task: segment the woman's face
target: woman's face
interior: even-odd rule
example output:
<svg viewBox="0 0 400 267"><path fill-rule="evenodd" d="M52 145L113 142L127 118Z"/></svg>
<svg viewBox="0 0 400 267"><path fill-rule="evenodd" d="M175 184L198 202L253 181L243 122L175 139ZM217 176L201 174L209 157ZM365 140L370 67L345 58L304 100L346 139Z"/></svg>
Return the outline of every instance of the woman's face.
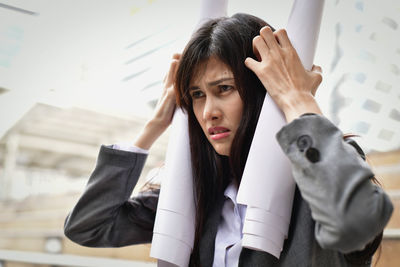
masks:
<svg viewBox="0 0 400 267"><path fill-rule="evenodd" d="M229 67L217 58L211 57L209 60L199 66L197 71L190 83L189 92L192 99L194 113L205 135L218 154L222 155L229 156L231 145L241 120L243 108L243 103L237 90L233 74Z"/></svg>

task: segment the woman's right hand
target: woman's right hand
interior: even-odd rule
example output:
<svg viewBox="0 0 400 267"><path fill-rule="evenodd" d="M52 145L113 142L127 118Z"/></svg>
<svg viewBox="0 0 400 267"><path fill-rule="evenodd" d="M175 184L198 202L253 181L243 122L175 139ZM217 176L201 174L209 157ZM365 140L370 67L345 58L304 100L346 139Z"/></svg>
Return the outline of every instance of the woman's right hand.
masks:
<svg viewBox="0 0 400 267"><path fill-rule="evenodd" d="M258 61L250 57L245 60L245 65L255 73L266 89L271 97L284 114L288 123L306 113L314 113L323 115L314 96L316 91L322 80L321 69L316 65L311 71L307 71L304 67L295 49L289 39L286 30L279 30L272 32L271 28L266 26L260 30L260 34L253 39L253 49Z"/></svg>
<svg viewBox="0 0 400 267"><path fill-rule="evenodd" d="M176 72L181 54L174 54L172 60L169 70L164 80L164 88L161 96L156 106L155 111L152 117L146 124L142 131L139 135L134 144L136 146L148 150L151 146L156 140L168 127L171 123L172 119L175 109L176 105L174 85L175 78Z"/></svg>

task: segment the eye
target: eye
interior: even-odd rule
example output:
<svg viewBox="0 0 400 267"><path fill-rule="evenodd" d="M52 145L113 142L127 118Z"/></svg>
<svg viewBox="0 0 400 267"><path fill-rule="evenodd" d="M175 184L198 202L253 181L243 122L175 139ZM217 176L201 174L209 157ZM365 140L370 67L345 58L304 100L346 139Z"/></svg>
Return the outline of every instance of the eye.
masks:
<svg viewBox="0 0 400 267"><path fill-rule="evenodd" d="M229 91L234 89L234 86L228 85L220 85L218 86L221 92L224 92Z"/></svg>
<svg viewBox="0 0 400 267"><path fill-rule="evenodd" d="M200 98L204 96L204 93L202 91L198 90L194 91L192 91L191 94L192 99L196 99Z"/></svg>

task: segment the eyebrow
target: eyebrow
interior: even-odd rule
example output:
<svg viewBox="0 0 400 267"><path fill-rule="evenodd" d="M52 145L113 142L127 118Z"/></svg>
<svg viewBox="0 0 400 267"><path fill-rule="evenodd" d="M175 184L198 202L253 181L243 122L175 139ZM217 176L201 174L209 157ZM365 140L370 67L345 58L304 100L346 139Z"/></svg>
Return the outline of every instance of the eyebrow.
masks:
<svg viewBox="0 0 400 267"><path fill-rule="evenodd" d="M235 80L234 79L233 77L227 77L229 78L224 78L214 81L208 83L207 85L210 87L217 85L225 81L231 80ZM191 86L193 87L189 87L189 91L192 90L196 90L200 88L197 86Z"/></svg>

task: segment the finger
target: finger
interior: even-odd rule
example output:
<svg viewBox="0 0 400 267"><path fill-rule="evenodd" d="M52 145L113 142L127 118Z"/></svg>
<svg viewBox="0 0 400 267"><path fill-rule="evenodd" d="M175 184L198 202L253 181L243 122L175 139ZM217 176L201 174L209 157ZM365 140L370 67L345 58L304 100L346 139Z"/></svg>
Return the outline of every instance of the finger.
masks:
<svg viewBox="0 0 400 267"><path fill-rule="evenodd" d="M270 27L266 26L267 27L263 27L260 31L260 34L263 38L265 41L267 45L270 50L275 50L279 49L279 45Z"/></svg>
<svg viewBox="0 0 400 267"><path fill-rule="evenodd" d="M259 35L253 38L253 51L256 56L259 60L262 60L268 57L269 51L269 49L264 39Z"/></svg>
<svg viewBox="0 0 400 267"><path fill-rule="evenodd" d="M314 88L311 92L311 94L315 97L316 92L318 88L317 86L316 88Z"/></svg>
<svg viewBox="0 0 400 267"><path fill-rule="evenodd" d="M287 33L285 29L280 29L276 31L275 30L274 34L276 37L281 47L284 48L291 47L292 45L288 37Z"/></svg>
<svg viewBox="0 0 400 267"><path fill-rule="evenodd" d="M174 59L179 60L181 56L181 54L179 53L174 53L172 59Z"/></svg>
<svg viewBox="0 0 400 267"><path fill-rule="evenodd" d="M312 71L311 74L312 80L312 84L311 88L312 88L311 92L314 97L315 95L317 90L322 81L322 76L319 72L315 71Z"/></svg>
<svg viewBox="0 0 400 267"><path fill-rule="evenodd" d="M252 58L248 57L245 60L245 66L254 72L255 72L256 68L257 68L257 64L258 64L260 63Z"/></svg>
<svg viewBox="0 0 400 267"><path fill-rule="evenodd" d="M174 59L173 59L170 65L170 67L168 73L166 77L165 86L168 87L172 85L174 81L177 68L178 64L178 60Z"/></svg>
<svg viewBox="0 0 400 267"><path fill-rule="evenodd" d="M321 67L317 65L313 65L311 71L316 72L320 74L324 73L323 72Z"/></svg>
<svg viewBox="0 0 400 267"><path fill-rule="evenodd" d="M318 84L318 86L314 86L312 90L311 89L311 93L314 97L315 96L317 89L318 91L319 86Z"/></svg>
<svg viewBox="0 0 400 267"><path fill-rule="evenodd" d="M261 56L259 52L255 46L253 41L253 52L258 61L259 61L263 60L261 58Z"/></svg>
<svg viewBox="0 0 400 267"><path fill-rule="evenodd" d="M181 53L174 53L172 57L173 60L179 60L181 56ZM165 84L168 77L168 75L169 71L164 77L163 82ZM171 65L170 68L171 70Z"/></svg>

